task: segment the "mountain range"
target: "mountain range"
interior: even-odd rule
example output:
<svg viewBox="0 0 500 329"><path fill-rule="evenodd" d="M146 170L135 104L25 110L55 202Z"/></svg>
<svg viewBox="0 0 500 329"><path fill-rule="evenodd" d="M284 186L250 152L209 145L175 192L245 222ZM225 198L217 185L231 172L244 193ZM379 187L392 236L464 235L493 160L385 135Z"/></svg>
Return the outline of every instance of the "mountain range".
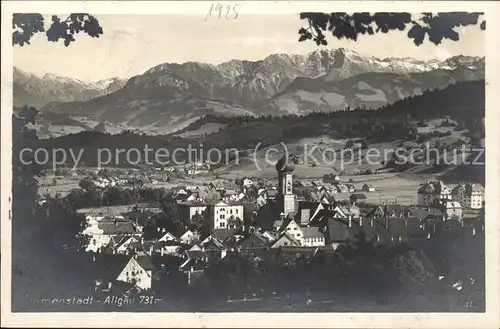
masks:
<svg viewBox="0 0 500 329"><path fill-rule="evenodd" d="M26 72L14 66L13 74L14 106L20 106L27 105L39 108L52 102L86 101L97 97L111 93L125 86L126 80L117 78L112 78L90 83L71 78L50 74L46 74L39 76Z"/></svg>
<svg viewBox="0 0 500 329"><path fill-rule="evenodd" d="M341 48L333 50L320 49L305 55L273 54L260 61L233 60L217 65L194 62L181 64L167 63L158 65L128 80L112 79L91 84L72 79L48 75L37 77L16 69L14 75L14 105L28 104L39 107L42 113L50 113L75 117L91 117L96 121L157 134L175 131L208 114L226 116L245 115L257 115L306 114L313 111L333 111L356 107L376 108L409 96L419 95L426 90L446 87L457 82L484 79L485 62L483 57L455 56L442 61L438 60L423 61L410 58L392 58L380 59Z"/></svg>

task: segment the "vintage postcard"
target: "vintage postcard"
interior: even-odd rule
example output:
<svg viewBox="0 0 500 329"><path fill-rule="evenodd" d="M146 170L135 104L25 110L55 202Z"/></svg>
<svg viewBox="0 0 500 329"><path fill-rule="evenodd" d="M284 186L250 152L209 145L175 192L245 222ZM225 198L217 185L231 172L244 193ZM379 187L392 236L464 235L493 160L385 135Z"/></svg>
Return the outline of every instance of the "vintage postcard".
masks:
<svg viewBox="0 0 500 329"><path fill-rule="evenodd" d="M2 179L1 204L2 326L132 327L435 328L499 328L499 216L500 68L497 58L500 47L500 5L496 2L336 2L44 1L3 1L2 6Z"/></svg>

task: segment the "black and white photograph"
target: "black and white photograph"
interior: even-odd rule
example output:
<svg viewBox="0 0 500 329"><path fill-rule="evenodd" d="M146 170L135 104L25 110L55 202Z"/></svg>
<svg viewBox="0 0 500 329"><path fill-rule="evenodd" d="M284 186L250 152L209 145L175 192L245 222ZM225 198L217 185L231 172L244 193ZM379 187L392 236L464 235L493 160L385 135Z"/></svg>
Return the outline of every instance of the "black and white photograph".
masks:
<svg viewBox="0 0 500 329"><path fill-rule="evenodd" d="M38 325L35 315L45 316L44 325L61 315L72 315L70 326L89 326L94 316L113 314L113 318L100 318L101 325L149 327L148 316L165 315L160 326L237 327L260 326L315 327L316 313L324 326L341 326L334 316L348 316L349 327L356 327L355 317L373 314L358 325L377 327L377 316L404 316L394 326L427 328L426 315L435 328L498 328L499 211L498 130L500 119L496 55L499 5L492 2L349 2L163 2L4 1L2 11L2 317L23 325ZM225 322L204 322L203 316L227 315Z"/></svg>

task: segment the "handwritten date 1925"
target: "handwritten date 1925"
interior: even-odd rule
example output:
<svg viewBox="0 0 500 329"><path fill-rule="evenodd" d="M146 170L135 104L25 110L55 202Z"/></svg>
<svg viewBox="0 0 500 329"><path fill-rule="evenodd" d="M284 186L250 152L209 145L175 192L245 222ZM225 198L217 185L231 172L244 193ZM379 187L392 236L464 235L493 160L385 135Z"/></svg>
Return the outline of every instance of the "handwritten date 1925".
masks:
<svg viewBox="0 0 500 329"><path fill-rule="evenodd" d="M237 4L232 4L234 5L227 4L213 3L210 8L205 18L205 22L206 21L210 18L224 19L231 20L237 19L239 14L237 10L237 8L241 5Z"/></svg>

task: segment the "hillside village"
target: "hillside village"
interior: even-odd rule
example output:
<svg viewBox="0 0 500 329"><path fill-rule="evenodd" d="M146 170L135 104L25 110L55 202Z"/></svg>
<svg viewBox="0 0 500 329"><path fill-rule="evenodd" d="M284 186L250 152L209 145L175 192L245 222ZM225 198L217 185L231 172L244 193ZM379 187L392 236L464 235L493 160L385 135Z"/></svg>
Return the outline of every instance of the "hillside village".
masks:
<svg viewBox="0 0 500 329"><path fill-rule="evenodd" d="M486 312L486 238L491 232L486 220L485 109L485 56L479 35L465 38L454 28L478 25L478 31L487 28L481 13L400 13L334 13L303 12L267 22L265 14L248 34L223 39L224 51L220 53L220 36L229 31L236 36L251 17L235 11L234 31L216 23L230 20L213 3L200 34L184 28L182 39L168 35L189 22L183 15L167 20L162 15L128 15L126 21L108 15L106 19L88 14L72 14L65 20L53 15L51 24L42 14L13 14L13 46L19 46L13 71L12 160L13 178L8 221L12 229L11 298L12 312L52 311L213 312ZM73 46L77 32L94 38L94 62L73 53L76 65L62 65L69 53L45 52L29 40L49 23L41 38ZM375 50L358 37L403 30L410 44L432 43L437 47L408 49L399 42ZM308 22L301 30L281 31L282 20ZM442 41L477 42L475 47L448 47ZM157 48L178 41L179 55ZM294 46L295 42L313 41L311 51ZM202 46L195 40L206 33Z"/></svg>
<svg viewBox="0 0 500 329"><path fill-rule="evenodd" d="M293 257L298 254L315 257L322 253L334 253L341 245L362 239L375 244L421 243L427 240L439 239L444 231L465 231L472 236L484 234L484 187L477 183L461 183L451 189L441 181L428 181L414 191L419 203L410 206L393 203L368 204L364 202L367 195L375 190L369 183L355 184L352 180L343 182L339 176L332 174L317 180L294 180L294 163L283 158L275 164L278 179L275 183L247 177L223 184L208 183L204 185L178 186L171 189L168 199L177 217L185 226L169 230L159 225L152 231L146 227L150 218L164 211L160 205L151 203L81 209L76 212L86 217L81 233L86 239L85 252L92 254L96 265L102 262L109 265L110 260L118 262L115 270L103 274L96 284L96 289L126 295L134 291L138 293L154 293L156 287L171 276L173 271L179 274L189 286L197 280L211 263L235 255L253 255L272 254L279 250L282 255ZM350 193L349 199L335 200L338 193ZM120 181L120 178L107 178L98 181Z"/></svg>

